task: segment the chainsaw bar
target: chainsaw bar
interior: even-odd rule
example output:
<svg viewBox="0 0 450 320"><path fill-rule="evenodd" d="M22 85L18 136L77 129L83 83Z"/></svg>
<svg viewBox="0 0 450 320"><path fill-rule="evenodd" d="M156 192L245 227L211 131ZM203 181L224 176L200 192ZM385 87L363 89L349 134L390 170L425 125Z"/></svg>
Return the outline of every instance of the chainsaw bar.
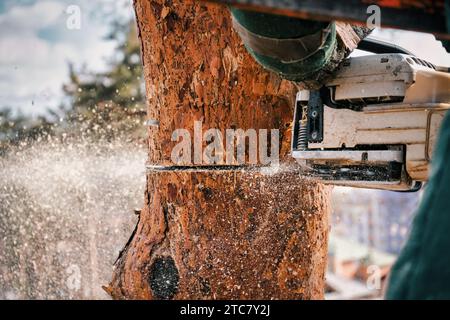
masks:
<svg viewBox="0 0 450 320"><path fill-rule="evenodd" d="M184 165L170 165L166 166L162 165L147 165L146 168L148 173L155 172L175 172L179 171L190 172L204 172L219 171L217 172L224 171L258 171L265 168L271 168L271 165L198 165L194 166Z"/></svg>

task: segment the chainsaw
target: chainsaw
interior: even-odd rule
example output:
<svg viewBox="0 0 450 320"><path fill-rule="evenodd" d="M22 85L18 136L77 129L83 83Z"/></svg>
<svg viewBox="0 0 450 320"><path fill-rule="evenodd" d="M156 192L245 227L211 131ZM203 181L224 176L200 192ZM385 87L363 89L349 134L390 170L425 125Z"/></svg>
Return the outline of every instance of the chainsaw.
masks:
<svg viewBox="0 0 450 320"><path fill-rule="evenodd" d="M335 185L402 191L416 191L428 180L429 167L440 126L445 114L450 108L450 75L447 68L439 67L409 54L397 53L382 53L349 58L344 60L331 79L318 90L299 90L296 96L292 135L291 150L292 155L311 179Z"/></svg>
<svg viewBox="0 0 450 320"><path fill-rule="evenodd" d="M401 47L374 39L365 38L357 48L374 53L369 55L349 58L343 61L329 81L317 90L299 90L296 96L291 145L291 154L300 166L293 169L306 178L328 184L398 191L417 191L427 181L431 159L441 123L446 113L450 108L450 74L448 68L440 67L419 58ZM150 172L167 171L204 171L253 170L255 166L239 165L162 166L148 164L147 168Z"/></svg>

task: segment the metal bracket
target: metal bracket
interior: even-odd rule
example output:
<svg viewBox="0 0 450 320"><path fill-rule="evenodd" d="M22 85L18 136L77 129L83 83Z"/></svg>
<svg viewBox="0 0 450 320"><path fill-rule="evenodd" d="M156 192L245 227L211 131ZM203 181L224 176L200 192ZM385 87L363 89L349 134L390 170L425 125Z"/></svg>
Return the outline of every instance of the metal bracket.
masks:
<svg viewBox="0 0 450 320"><path fill-rule="evenodd" d="M394 162L403 163L403 150L331 150L319 150L297 151L294 150L292 153L293 158L305 160L317 160L315 161L324 160L342 161L355 162L360 162L362 163L367 162L374 163L381 162L385 163L390 162Z"/></svg>
<svg viewBox="0 0 450 320"><path fill-rule="evenodd" d="M324 107L320 91L300 91L297 95L294 116L294 121L293 125L291 149L293 150L306 150L308 143L317 143L323 141L323 119ZM307 100L307 106L305 104ZM305 117L305 112L307 113Z"/></svg>
<svg viewBox="0 0 450 320"><path fill-rule="evenodd" d="M310 91L310 97L308 103L308 142L313 143L318 143L323 141L323 118L324 108L322 99L319 91Z"/></svg>

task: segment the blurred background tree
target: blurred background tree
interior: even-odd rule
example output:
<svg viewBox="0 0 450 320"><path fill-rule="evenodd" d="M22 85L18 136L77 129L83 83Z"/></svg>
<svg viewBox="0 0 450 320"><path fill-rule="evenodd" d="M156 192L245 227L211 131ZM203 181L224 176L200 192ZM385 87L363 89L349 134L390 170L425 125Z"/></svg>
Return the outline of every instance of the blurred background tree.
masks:
<svg viewBox="0 0 450 320"><path fill-rule="evenodd" d="M140 46L135 21L123 23L116 21L113 25L111 33L106 36L110 39L118 42L117 50L109 63L110 69L103 73L94 73L84 70L76 71L73 65L69 65L70 77L70 83L63 85L63 90L70 99L71 108L68 114L69 121L82 125L88 134L99 133L107 138L111 138L120 134L127 134L131 138L137 138L144 137L145 131L143 124L145 113L144 90L140 52Z"/></svg>
<svg viewBox="0 0 450 320"><path fill-rule="evenodd" d="M57 120L56 114L52 111L49 112L47 117L41 116L34 118L28 117L21 113L15 115L11 108L4 108L0 110L0 156L6 151L9 146L16 145L21 142L30 140L34 140L40 137L42 137L53 132L53 128Z"/></svg>
<svg viewBox="0 0 450 320"><path fill-rule="evenodd" d="M145 92L143 83L139 41L134 20L117 20L111 22L111 32L105 36L108 40L115 40L118 44L113 55L109 58L107 71L101 72L94 72L87 70L83 67L78 68L69 62L69 81L61 87L66 97L57 110L48 109L45 116L33 117L22 114L16 114L9 108L0 109L0 156L10 145L15 145L23 141L34 140L46 135L61 136L79 136L109 140L120 136L136 141L143 141L145 137L145 128L143 124L146 115L144 96Z"/></svg>
<svg viewBox="0 0 450 320"><path fill-rule="evenodd" d="M94 72L73 64L68 64L69 79L61 86L65 96L56 109L48 108L45 114L37 117L21 113L14 109L5 107L0 110L0 178L1 183L0 204L0 299L7 297L33 299L106 298L99 285L109 282L112 263L135 223L135 215L129 216L130 208L139 207L144 182L141 167L145 155L141 144L147 134L143 123L146 116L139 41L134 19L107 21L112 27L106 37L118 44L108 60L107 67L103 72ZM80 289L74 290L66 283L74 276L71 264L75 262L82 276L79 280Z"/></svg>

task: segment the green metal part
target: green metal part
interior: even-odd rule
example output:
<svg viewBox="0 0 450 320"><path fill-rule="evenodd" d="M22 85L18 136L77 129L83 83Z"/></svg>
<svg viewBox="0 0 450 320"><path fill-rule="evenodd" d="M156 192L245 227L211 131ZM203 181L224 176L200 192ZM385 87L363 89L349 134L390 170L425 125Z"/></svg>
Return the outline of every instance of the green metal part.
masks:
<svg viewBox="0 0 450 320"><path fill-rule="evenodd" d="M277 73L283 78L294 81L298 81L309 80L311 76L322 69L329 61L336 47L336 29L334 23L322 22L306 20L284 16L256 12L243 10L232 7L230 8L233 18L243 27L253 34L265 39L270 38L275 40L280 39L291 39L294 41L312 35L329 27L329 33L326 34L322 45L318 47L303 59L299 59L294 61L285 61L280 57L271 56L262 54L250 46L246 45L247 50L255 59L259 63L267 69Z"/></svg>

